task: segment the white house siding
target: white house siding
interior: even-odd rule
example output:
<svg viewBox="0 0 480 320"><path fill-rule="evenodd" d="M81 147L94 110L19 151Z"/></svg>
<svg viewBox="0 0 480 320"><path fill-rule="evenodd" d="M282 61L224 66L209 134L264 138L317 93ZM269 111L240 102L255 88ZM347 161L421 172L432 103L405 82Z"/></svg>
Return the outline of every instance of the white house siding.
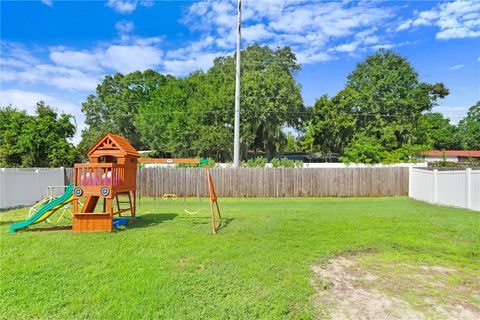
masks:
<svg viewBox="0 0 480 320"><path fill-rule="evenodd" d="M456 156L444 156L446 157L440 156L424 156L425 161L430 162L448 161L449 162L459 162L458 157Z"/></svg>

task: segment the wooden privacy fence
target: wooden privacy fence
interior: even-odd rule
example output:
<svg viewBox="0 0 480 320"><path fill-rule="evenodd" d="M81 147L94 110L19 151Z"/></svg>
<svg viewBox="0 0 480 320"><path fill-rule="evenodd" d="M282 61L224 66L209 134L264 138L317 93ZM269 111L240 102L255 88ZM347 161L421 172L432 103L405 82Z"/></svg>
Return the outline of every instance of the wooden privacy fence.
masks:
<svg viewBox="0 0 480 320"><path fill-rule="evenodd" d="M214 168L210 169L216 192L219 197L321 197L325 196L340 197L371 197L404 196L408 195L408 168L402 167L377 167L375 168ZM144 168L138 168L137 181L137 195L147 197L160 197L164 194L175 194L179 197L208 197L208 190L205 169L193 168ZM71 170L67 168L66 177L67 182L71 181Z"/></svg>

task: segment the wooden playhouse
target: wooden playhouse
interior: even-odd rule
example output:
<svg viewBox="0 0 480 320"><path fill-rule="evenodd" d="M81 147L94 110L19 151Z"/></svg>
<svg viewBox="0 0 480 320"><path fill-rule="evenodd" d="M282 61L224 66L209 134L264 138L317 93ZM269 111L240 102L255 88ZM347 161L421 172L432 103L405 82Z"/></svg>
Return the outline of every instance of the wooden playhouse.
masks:
<svg viewBox="0 0 480 320"><path fill-rule="evenodd" d="M113 231L114 216L129 212L129 217L134 219L136 214L136 179L138 159L140 155L137 151L125 138L108 132L91 148L87 152L90 163L78 163L74 165L74 185L73 216L72 231L77 232L106 231Z"/></svg>

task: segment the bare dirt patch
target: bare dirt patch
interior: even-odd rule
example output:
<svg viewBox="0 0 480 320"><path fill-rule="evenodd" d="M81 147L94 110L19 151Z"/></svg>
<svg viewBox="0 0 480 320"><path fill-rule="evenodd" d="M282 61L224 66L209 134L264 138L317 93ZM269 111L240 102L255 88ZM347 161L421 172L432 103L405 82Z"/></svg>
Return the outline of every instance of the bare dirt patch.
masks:
<svg viewBox="0 0 480 320"><path fill-rule="evenodd" d="M364 253L356 255L349 254L332 258L326 265L312 265L313 274L312 283L317 292L313 298L313 303L317 310L319 318L343 319L453 319L476 320L480 319L480 284L478 274L470 274L442 266L412 265L377 259L375 253Z"/></svg>

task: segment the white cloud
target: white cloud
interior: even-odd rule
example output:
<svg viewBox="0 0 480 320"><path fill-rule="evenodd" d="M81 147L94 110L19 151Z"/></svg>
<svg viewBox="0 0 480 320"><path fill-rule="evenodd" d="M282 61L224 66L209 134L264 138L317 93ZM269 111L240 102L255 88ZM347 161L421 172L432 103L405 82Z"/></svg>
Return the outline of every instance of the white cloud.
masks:
<svg viewBox="0 0 480 320"><path fill-rule="evenodd" d="M107 4L106 5L114 10L119 13L124 14L129 14L133 12L137 9L138 6L149 7L153 6L154 2L155 1L147 0L141 0L143 1L137 0L108 0Z"/></svg>
<svg viewBox="0 0 480 320"><path fill-rule="evenodd" d="M127 73L137 70L142 71L146 69L155 68L161 64L163 52L154 45L160 40L156 38L142 39L144 40L137 39L134 44L117 45L113 45L103 48L97 48L92 51L71 51L73 50L51 52L50 57L55 63L61 66L73 68L87 72L97 74L108 73L112 71L116 72ZM135 43L142 43L145 45L139 45Z"/></svg>
<svg viewBox="0 0 480 320"><path fill-rule="evenodd" d="M440 29L436 34L436 38L444 40L462 38L480 37L480 2L473 0L457 0L450 2L442 2L432 9L416 13L415 18L404 21L397 27L397 31L405 30L413 27L426 26L435 26Z"/></svg>
<svg viewBox="0 0 480 320"><path fill-rule="evenodd" d="M350 53L361 48L363 50L383 40L379 33L382 28L382 23L391 18L393 11L387 8L378 6L373 2L329 2L295 1L278 0L265 2L261 1L248 1L244 3L242 14L242 46L259 42L272 48L289 45L302 63L310 63L332 59L326 52L332 52L332 48L339 49L335 52ZM209 48L209 53L215 50L231 50L235 49L237 10L235 1L216 2L202 1L191 5L186 16L182 21L194 30L202 30L204 35L209 35L215 38L214 48Z"/></svg>
<svg viewBox="0 0 480 320"><path fill-rule="evenodd" d="M207 36L195 42L190 43L189 45L178 49L167 52L166 58L173 59L187 59L194 55L200 54L208 50L215 43L215 39L211 36Z"/></svg>
<svg viewBox="0 0 480 320"><path fill-rule="evenodd" d="M41 64L39 65L31 66L22 70L16 71L14 72L15 77L13 80L29 83L42 83L51 85L62 89L79 90L91 90L95 89L99 79L97 76L91 75L79 70L65 67L46 64Z"/></svg>
<svg viewBox="0 0 480 320"><path fill-rule="evenodd" d="M78 51L66 50L64 51L54 51L50 53L50 59L58 65L68 67L89 71L100 71L100 67L99 62L95 54L87 51Z"/></svg>
<svg viewBox="0 0 480 320"><path fill-rule="evenodd" d="M33 91L29 91L13 89L6 90L0 91L0 95L2 98L2 106L11 105L21 110L25 110L30 114L34 114L36 109L37 102L42 101L54 108L62 113L67 113L74 114L79 112L80 107L75 105L60 98L49 95L39 92Z"/></svg>
<svg viewBox="0 0 480 320"><path fill-rule="evenodd" d="M79 50L62 46L54 46L49 48L49 55L50 61L40 61L22 45L1 41L2 54L0 58L0 63L2 68L1 77L1 83L11 83L16 82L26 84L41 84L74 91L87 91L94 90L105 74L117 72L127 73L137 70L142 71L149 68L158 69L161 65L163 53L159 46L163 38L155 37L143 38L132 36L127 40L121 37L116 43L108 44L104 43L90 50ZM117 29L123 32L130 32L134 27L127 22L117 23ZM45 50L41 48L36 50Z"/></svg>
<svg viewBox="0 0 480 320"><path fill-rule="evenodd" d="M413 21L412 19L408 19L400 23L396 29L396 31L401 31L406 30L412 27Z"/></svg>
<svg viewBox="0 0 480 320"><path fill-rule="evenodd" d="M2 66L1 79L2 83L7 82L32 83L43 83L63 89L78 90L90 90L95 87L99 78L98 75L86 72L78 68L79 65L86 65L85 61L87 54L69 52L64 56L53 53L51 57L55 64L45 63L34 57L32 53L19 44L2 41L1 44L2 53L0 61Z"/></svg>
<svg viewBox="0 0 480 320"><path fill-rule="evenodd" d="M153 47L131 45L133 46L113 45L108 48L103 54L101 64L105 67L111 68L111 69L125 73L131 72L137 70L143 70L157 67L161 62L162 51Z"/></svg>
<svg viewBox="0 0 480 320"><path fill-rule="evenodd" d="M13 58L9 57L2 57L0 60L0 65L2 65L4 67L20 68L29 66L30 64L20 59Z"/></svg>
<svg viewBox="0 0 480 320"><path fill-rule="evenodd" d="M50 7L54 6L53 5L53 1L51 0L41 0L41 4L42 3Z"/></svg>
<svg viewBox="0 0 480 320"><path fill-rule="evenodd" d="M225 55L229 53L223 52L215 52L213 53L203 53L196 55L192 55L189 57L181 59L177 59L165 60L163 64L165 73L171 74L177 76L186 76L191 72L197 70L201 70L205 71L209 69L213 64L213 60L217 57L221 55Z"/></svg>
<svg viewBox="0 0 480 320"><path fill-rule="evenodd" d="M428 25L432 25L437 18L438 20L439 15L437 11L436 10L432 10L430 11L426 11L420 12L417 18L413 21L412 25L415 26Z"/></svg>
<svg viewBox="0 0 480 320"><path fill-rule="evenodd" d="M130 33L134 30L135 26L133 22L124 20L116 23L115 27L118 32L120 36L120 40L123 41L128 41L129 37L129 33Z"/></svg>
<svg viewBox="0 0 480 320"><path fill-rule="evenodd" d="M298 54L297 55L297 61L300 63L305 63L322 62L332 60L334 58L327 53L323 52L317 52L314 50L305 50L307 51L303 51Z"/></svg>
<svg viewBox="0 0 480 320"><path fill-rule="evenodd" d="M384 49L389 50L387 49L391 49L395 47L395 45L391 43L386 43L384 44L380 44L373 46L372 45L372 49L377 50Z"/></svg>
<svg viewBox="0 0 480 320"><path fill-rule="evenodd" d="M340 52L344 52L349 53L354 52L357 48L359 44L360 43L356 41L347 44L343 44L336 47L336 51Z"/></svg>
<svg viewBox="0 0 480 320"><path fill-rule="evenodd" d="M158 45L163 41L164 37L162 36L157 36L153 37L149 37L145 38L137 37L130 37L135 45L142 46L154 46Z"/></svg>
<svg viewBox="0 0 480 320"><path fill-rule="evenodd" d="M39 63L39 59L35 57L32 53L19 44L4 41L0 41L0 49L2 53L0 56L0 65L7 65L14 66L11 64L16 64L20 63L29 65Z"/></svg>
<svg viewBox="0 0 480 320"><path fill-rule="evenodd" d="M255 25L246 27L242 29L242 38L246 40L246 41L253 42L268 39L273 37L273 34L269 31L267 31L267 30L263 24L257 24Z"/></svg>
<svg viewBox="0 0 480 320"><path fill-rule="evenodd" d="M448 68L448 70L453 71L458 70L463 68L465 66L462 64L457 64L455 65L454 65Z"/></svg>
<svg viewBox="0 0 480 320"><path fill-rule="evenodd" d="M477 31L472 30L466 27L461 27L457 28L450 28L442 31L436 34L436 38L439 39L445 39L445 40L458 38L462 38L479 37L480 35L480 29Z"/></svg>

